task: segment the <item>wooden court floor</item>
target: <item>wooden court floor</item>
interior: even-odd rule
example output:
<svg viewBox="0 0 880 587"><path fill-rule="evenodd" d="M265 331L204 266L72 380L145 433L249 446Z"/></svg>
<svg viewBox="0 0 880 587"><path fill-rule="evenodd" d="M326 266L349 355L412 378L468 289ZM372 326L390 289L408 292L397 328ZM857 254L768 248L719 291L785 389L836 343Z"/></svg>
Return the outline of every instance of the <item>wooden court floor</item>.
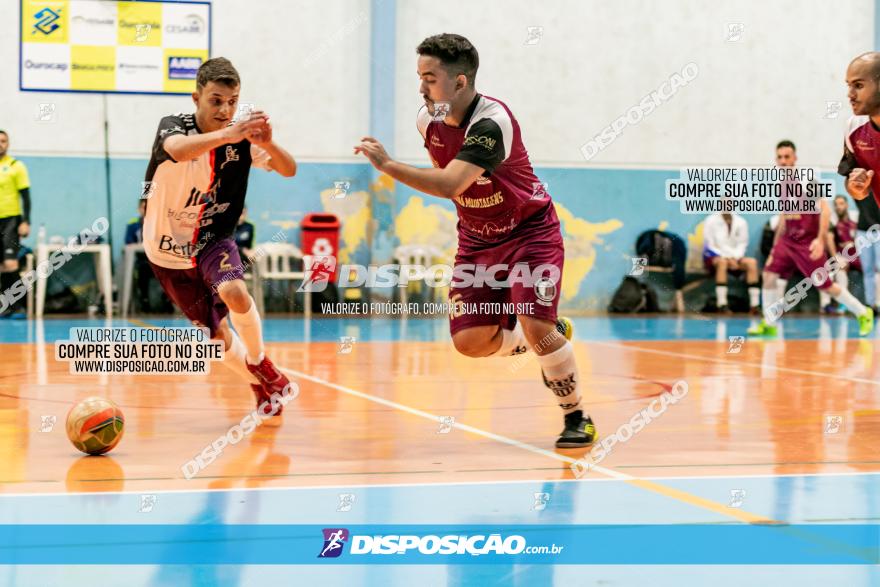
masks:
<svg viewBox="0 0 880 587"><path fill-rule="evenodd" d="M585 453L552 448L562 420L553 396L540 382L539 368L533 358L475 360L458 356L447 341L364 341L342 355L336 342L269 342L268 353L300 385L300 394L283 414L231 447L193 479L185 479L180 467L254 408L250 389L218 363L207 376L90 376L69 374L67 364L54 361L53 344L5 343L0 346L0 492L9 493L132 491L524 480L561 480L574 478L570 463ZM673 383L684 380L688 395L607 456L587 477L637 479L646 477L865 472L880 471L880 366L872 342L847 339L748 340L739 350L716 340L597 340L575 343L585 401L602 437L613 433ZM125 437L108 457L80 456L67 440L62 423L71 403L88 395L103 395L120 404L126 419ZM44 415L58 418L52 430L42 431Z"/></svg>

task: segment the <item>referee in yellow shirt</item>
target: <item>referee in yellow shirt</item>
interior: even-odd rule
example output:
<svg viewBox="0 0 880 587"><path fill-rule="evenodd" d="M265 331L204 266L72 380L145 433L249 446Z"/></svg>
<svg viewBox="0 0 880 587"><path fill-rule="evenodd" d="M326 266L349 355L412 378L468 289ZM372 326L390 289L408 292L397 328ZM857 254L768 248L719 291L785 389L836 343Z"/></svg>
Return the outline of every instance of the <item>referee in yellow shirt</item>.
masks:
<svg viewBox="0 0 880 587"><path fill-rule="evenodd" d="M5 131L0 130L0 289L4 294L19 278L19 267L18 254L20 246L20 239L29 235L30 208L29 181L27 170L24 164L8 154L9 138ZM4 310L0 317L8 317L14 314L17 308L23 301L19 300Z"/></svg>

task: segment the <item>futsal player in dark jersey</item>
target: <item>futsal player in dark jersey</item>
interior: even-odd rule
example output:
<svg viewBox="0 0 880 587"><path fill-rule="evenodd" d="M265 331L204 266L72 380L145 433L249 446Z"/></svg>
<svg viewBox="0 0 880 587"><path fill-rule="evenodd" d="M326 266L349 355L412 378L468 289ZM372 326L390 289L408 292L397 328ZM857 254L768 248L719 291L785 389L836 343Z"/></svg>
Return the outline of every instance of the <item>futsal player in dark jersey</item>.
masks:
<svg viewBox="0 0 880 587"><path fill-rule="evenodd" d="M823 268L827 260L826 241L830 220L830 208L824 200L819 200L821 214L781 214L772 249L765 265L762 280L762 300L765 317L758 325L748 330L748 335L773 336L777 334L777 317L770 310L782 297L778 287L780 276L787 281L796 270L809 279L817 269ZM860 336L867 336L873 329L873 311L863 305L847 290L826 275L822 281L814 284L818 289L824 290L858 318ZM776 147L776 164L781 167L795 167L797 162L796 147L791 141L782 141Z"/></svg>
<svg viewBox="0 0 880 587"><path fill-rule="evenodd" d="M472 357L507 356L527 351L529 345L536 353L545 384L554 394L564 414L564 428L555 445L560 448L588 447L596 438L595 426L583 409L569 321L557 316L564 252L560 225L551 198L535 175L523 142L518 122L504 102L477 93L474 83L478 65L478 52L466 38L455 34L442 34L427 38L417 47L420 90L425 102L418 111L417 126L435 168L417 168L392 160L378 140L365 136L354 152L364 154L379 171L419 191L454 201L458 214L458 250L455 261L456 267L503 264L507 267L495 276L498 281L511 277L510 287L495 289L487 285L466 285L455 278L450 289L450 304L465 311L452 311L450 325L454 346L460 353ZM525 310L512 316L471 310L480 303L515 303ZM534 278L528 284L512 278L515 265L528 266ZM547 272L536 275L542 266Z"/></svg>
<svg viewBox="0 0 880 587"><path fill-rule="evenodd" d="M192 94L196 113L167 116L161 119L146 175L147 205L143 228L144 248L154 272L170 299L194 324L209 328L212 338L224 340L226 350L223 362L251 383L259 407L275 393L284 394L289 381L265 355L260 317L243 281L244 268L233 235L244 205L250 167L254 165L290 178L296 173L296 164L291 155L272 141L272 129L267 114L258 111L243 120L232 122L239 96L240 78L232 64L225 57L205 61L198 70L196 91ZM235 333L227 326L227 315L235 329Z"/></svg>

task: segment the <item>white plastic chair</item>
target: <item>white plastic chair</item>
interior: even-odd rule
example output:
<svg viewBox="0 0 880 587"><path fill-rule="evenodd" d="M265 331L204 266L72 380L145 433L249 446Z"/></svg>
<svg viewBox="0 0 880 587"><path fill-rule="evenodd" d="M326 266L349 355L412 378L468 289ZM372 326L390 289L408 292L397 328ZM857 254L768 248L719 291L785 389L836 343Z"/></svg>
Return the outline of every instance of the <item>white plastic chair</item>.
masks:
<svg viewBox="0 0 880 587"><path fill-rule="evenodd" d="M426 269L435 264L435 261L442 261L443 255L439 248L431 245L413 244L399 246L395 249L394 258L401 265L420 265ZM441 298L445 288L437 287L432 288L431 302ZM400 289L400 300L402 304L408 303L408 285Z"/></svg>
<svg viewBox="0 0 880 587"><path fill-rule="evenodd" d="M34 317L34 287L29 287L27 291L26 302L26 313L28 318L30 319ZM34 269L34 253L28 253L25 257L25 268L24 272L28 273Z"/></svg>
<svg viewBox="0 0 880 587"><path fill-rule="evenodd" d="M303 280L306 273L302 270L293 271L292 267L302 267L304 261L302 251L291 243L268 242L257 245L254 250L254 254L257 258L254 277L254 290L259 312L264 314L263 284L264 280ZM311 315L311 292L305 291L304 312L308 319Z"/></svg>
<svg viewBox="0 0 880 587"><path fill-rule="evenodd" d="M79 254L86 253L95 254L94 261L98 287L104 298L106 315L107 319L112 317L113 306L112 289L111 252L108 244L89 244L87 245L79 245ZM37 270L36 275L36 287L35 314L38 319L44 315L48 273ZM48 264L50 253L64 249L67 245L63 243L38 243L36 250L36 264L38 268L43 264Z"/></svg>
<svg viewBox="0 0 880 587"><path fill-rule="evenodd" d="M137 253L145 252L143 243L131 243L125 245L123 262L121 312L123 318L127 318L131 306L132 296L132 287L134 266Z"/></svg>

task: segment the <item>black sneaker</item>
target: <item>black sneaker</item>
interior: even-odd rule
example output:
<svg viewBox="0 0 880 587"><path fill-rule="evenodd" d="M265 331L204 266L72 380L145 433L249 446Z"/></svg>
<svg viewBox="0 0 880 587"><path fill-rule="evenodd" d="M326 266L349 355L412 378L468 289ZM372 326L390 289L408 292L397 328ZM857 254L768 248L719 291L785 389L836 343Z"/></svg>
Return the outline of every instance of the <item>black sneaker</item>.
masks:
<svg viewBox="0 0 880 587"><path fill-rule="evenodd" d="M579 410L565 416L565 427L554 445L558 448L580 448L587 447L593 444L598 437L594 424L589 416L584 417L583 411Z"/></svg>

